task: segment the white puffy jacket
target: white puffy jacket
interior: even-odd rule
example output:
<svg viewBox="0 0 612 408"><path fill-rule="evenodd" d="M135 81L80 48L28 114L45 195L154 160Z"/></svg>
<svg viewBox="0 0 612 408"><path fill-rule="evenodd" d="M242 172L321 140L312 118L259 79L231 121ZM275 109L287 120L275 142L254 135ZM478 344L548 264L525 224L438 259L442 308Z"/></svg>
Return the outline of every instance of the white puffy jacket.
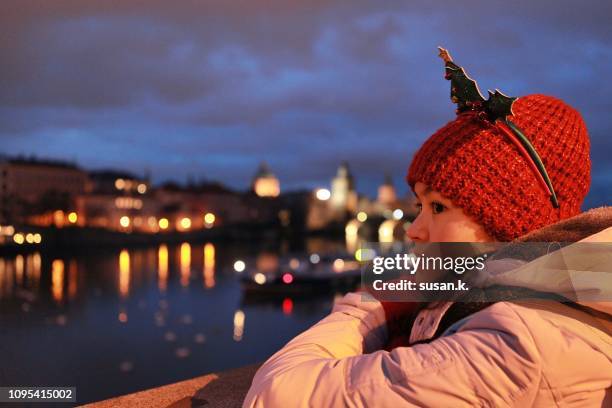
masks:
<svg viewBox="0 0 612 408"><path fill-rule="evenodd" d="M361 294L349 294L336 303L331 314L291 341L262 365L255 376L244 403L244 407L461 407L465 406L506 407L612 407L612 335L610 323L611 304L605 302L589 305L600 311L599 318L560 303L545 301L499 302L454 324L440 337L428 343L396 348L390 352L381 350L388 338L383 308L378 301L364 301ZM422 312L422 325L415 325L411 334L411 341L427 338L434 332L448 305L442 305L437 309ZM609 240L612 230L607 230L590 240Z"/></svg>

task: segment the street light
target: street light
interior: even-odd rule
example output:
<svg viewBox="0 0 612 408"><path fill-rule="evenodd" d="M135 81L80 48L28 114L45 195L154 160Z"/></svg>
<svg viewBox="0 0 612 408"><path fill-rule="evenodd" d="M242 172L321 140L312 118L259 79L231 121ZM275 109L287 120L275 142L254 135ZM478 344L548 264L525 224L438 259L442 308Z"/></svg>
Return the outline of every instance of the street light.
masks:
<svg viewBox="0 0 612 408"><path fill-rule="evenodd" d="M237 260L234 264L234 269L235 271L240 273L244 271L246 267L246 266L245 262L241 260Z"/></svg>
<svg viewBox="0 0 612 408"><path fill-rule="evenodd" d="M181 219L180 224L181 228L182 228L185 230L189 229L191 226L191 220L187 217L185 217Z"/></svg>
<svg viewBox="0 0 612 408"><path fill-rule="evenodd" d="M19 245L23 244L25 239L22 233L17 233L13 235L13 241Z"/></svg>
<svg viewBox="0 0 612 408"><path fill-rule="evenodd" d="M130 224L130 218L127 216L122 216L120 219L120 225L124 228L128 228Z"/></svg>
<svg viewBox="0 0 612 408"><path fill-rule="evenodd" d="M331 192L327 189L323 188L319 188L321 189L316 190L315 194L317 199L323 201L327 201L331 196Z"/></svg>
<svg viewBox="0 0 612 408"><path fill-rule="evenodd" d="M166 218L161 218L158 222L159 228L163 230L166 230L169 226L169 220Z"/></svg>
<svg viewBox="0 0 612 408"><path fill-rule="evenodd" d="M266 282L266 277L263 273L259 272L255 274L253 279L257 284L262 285Z"/></svg>
<svg viewBox="0 0 612 408"><path fill-rule="evenodd" d="M214 223L216 219L216 216L212 213L206 213L204 216L204 223L207 228L211 228Z"/></svg>

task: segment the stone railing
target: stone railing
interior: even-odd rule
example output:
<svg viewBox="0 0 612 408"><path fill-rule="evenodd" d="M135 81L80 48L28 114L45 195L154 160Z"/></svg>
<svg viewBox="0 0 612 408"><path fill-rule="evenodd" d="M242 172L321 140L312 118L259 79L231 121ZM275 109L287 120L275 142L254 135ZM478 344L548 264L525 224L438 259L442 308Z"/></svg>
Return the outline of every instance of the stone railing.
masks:
<svg viewBox="0 0 612 408"><path fill-rule="evenodd" d="M151 408L155 407L182 408L230 408L241 407L242 402L250 386L253 377L259 365L257 364L219 373L214 373L168 385L121 396L98 402L88 404L83 406L89 408L115 408L128 407Z"/></svg>

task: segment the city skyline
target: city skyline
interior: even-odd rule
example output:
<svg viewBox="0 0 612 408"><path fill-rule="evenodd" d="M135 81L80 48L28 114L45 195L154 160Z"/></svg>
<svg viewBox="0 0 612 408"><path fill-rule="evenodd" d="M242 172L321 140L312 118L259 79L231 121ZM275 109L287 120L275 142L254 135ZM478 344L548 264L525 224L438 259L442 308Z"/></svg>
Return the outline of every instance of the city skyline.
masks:
<svg viewBox="0 0 612 408"><path fill-rule="evenodd" d="M403 179L413 153L430 134L455 116L436 47L443 44L484 88L499 89L513 96L539 92L561 97L582 112L591 134L593 186L584 207L600 206L609 200L612 175L609 111L612 86L605 80L612 65L609 23L610 5L592 1L575 8L567 1L516 2L512 8L492 2L446 3L413 2L406 4L355 1L315 2L178 3L124 1L111 7L104 1L81 2L65 0L52 3L13 1L3 3L0 24L8 35L0 36L4 64L0 68L0 137L3 153L75 161L85 169L116 168L139 174L149 170L155 183L168 179L183 182L190 177L219 181L236 190L247 187L261 161L267 162L280 181L282 191L326 186L341 160L349 161L360 192L372 197L388 172L401 196L409 190Z"/></svg>
<svg viewBox="0 0 612 408"><path fill-rule="evenodd" d="M162 188L169 185L175 185L182 188L186 188L210 185L217 185L230 191L239 192L247 192L256 190L254 183L256 179L261 177L262 168L266 169L272 177L278 179L280 184L280 176L270 169L268 163L264 161L260 162L253 171L250 179L244 181L243 185L236 188L225 183L221 180L200 177L196 174L188 174L185 180L178 180L174 178L155 180L150 177L150 170L146 169L141 172L134 171L121 168L88 168L81 165L77 160L69 160L41 157L33 155L25 155L9 156L0 152L0 163L4 160L11 162L21 162L27 164L75 168L83 171L91 176L97 174L114 174L119 178L130 178L150 181L152 188ZM329 190L332 186L333 178L337 177L337 172L340 167L347 166L350 172L350 163L346 161L341 161L338 165L327 181L311 189L303 188L283 189L281 183L279 192L280 194L297 192L314 191L321 189ZM389 183L397 190L397 186L392 177L385 175L381 180L378 186ZM362 193L355 189L357 192L370 198L376 198L377 192L372 196ZM409 192L406 192L410 196L414 195Z"/></svg>

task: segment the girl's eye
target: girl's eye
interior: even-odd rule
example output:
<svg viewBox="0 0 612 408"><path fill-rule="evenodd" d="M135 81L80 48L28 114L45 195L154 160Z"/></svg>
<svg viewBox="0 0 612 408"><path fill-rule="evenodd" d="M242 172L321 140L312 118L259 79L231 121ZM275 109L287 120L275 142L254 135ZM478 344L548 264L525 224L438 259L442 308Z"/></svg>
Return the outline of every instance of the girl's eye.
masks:
<svg viewBox="0 0 612 408"><path fill-rule="evenodd" d="M415 206L417 213L418 214L420 214L422 210L422 203L418 202L420 203L416 203Z"/></svg>
<svg viewBox="0 0 612 408"><path fill-rule="evenodd" d="M432 211L434 214L438 214L443 212L446 208L444 205L438 202L432 202Z"/></svg>

